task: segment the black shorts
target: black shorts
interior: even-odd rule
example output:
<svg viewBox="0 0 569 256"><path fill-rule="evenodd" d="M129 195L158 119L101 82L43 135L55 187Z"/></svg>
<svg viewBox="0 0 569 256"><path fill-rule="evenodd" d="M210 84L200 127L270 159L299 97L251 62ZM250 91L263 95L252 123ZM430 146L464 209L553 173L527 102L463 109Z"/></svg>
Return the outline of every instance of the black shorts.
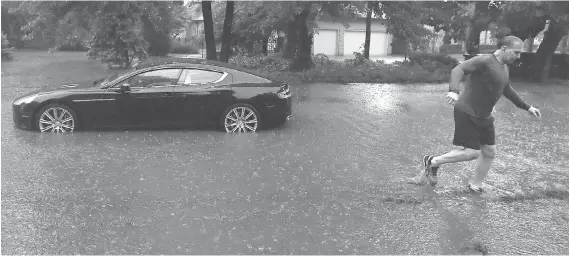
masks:
<svg viewBox="0 0 569 256"><path fill-rule="evenodd" d="M479 150L481 145L495 145L495 136L494 117L485 118L477 118L455 108L454 113L455 129L453 141L453 145Z"/></svg>

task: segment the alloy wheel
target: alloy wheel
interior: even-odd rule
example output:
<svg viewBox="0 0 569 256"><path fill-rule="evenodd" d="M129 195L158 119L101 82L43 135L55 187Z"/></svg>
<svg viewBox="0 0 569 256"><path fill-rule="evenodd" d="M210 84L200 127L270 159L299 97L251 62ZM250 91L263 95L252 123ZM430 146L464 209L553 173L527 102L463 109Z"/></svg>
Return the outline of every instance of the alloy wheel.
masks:
<svg viewBox="0 0 569 256"><path fill-rule="evenodd" d="M225 119L224 124L225 122L225 128L227 132L256 132L258 125L258 119L255 111L248 107L240 106L232 109L227 113Z"/></svg>
<svg viewBox="0 0 569 256"><path fill-rule="evenodd" d="M41 132L63 132L61 133L69 132L73 132L75 128L75 121L72 114L67 110L61 107L52 107L45 110L40 116L38 125Z"/></svg>

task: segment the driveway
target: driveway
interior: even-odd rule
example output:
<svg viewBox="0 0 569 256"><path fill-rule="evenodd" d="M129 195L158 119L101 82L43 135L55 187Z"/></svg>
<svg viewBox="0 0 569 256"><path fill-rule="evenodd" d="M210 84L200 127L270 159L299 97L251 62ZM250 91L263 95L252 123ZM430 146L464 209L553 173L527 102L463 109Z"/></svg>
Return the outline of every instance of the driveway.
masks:
<svg viewBox="0 0 569 256"><path fill-rule="evenodd" d="M253 134L232 134L203 130L138 131L92 131L61 135L24 131L13 128L10 104L15 97L43 86L55 86L65 80L90 79L107 73L98 63L81 55L61 56L19 56L29 68L22 68L20 63L2 64L1 132L2 138L2 254L475 254L484 251L493 254L561 254L569 252L569 174L569 135L566 126L569 121L569 86L514 84L523 98L541 109L544 119L536 121L504 99L496 107L499 153L487 181L485 194L473 195L465 189L466 180L472 173L474 162L442 166L438 187L407 185L402 179L417 173L423 153L440 154L449 150L453 132L452 109L442 100L447 85L346 84L291 85L294 98L293 118L282 127ZM90 76L78 71L89 66Z"/></svg>

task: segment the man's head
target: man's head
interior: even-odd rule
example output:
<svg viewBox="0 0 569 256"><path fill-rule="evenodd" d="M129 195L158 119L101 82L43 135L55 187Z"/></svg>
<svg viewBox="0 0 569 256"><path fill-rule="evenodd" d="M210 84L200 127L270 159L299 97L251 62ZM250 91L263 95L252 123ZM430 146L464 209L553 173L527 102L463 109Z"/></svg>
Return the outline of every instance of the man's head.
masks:
<svg viewBox="0 0 569 256"><path fill-rule="evenodd" d="M523 46L523 42L520 38L513 36L507 36L499 40L498 45L498 56L500 56L504 64L511 64L515 61L520 58L520 56Z"/></svg>

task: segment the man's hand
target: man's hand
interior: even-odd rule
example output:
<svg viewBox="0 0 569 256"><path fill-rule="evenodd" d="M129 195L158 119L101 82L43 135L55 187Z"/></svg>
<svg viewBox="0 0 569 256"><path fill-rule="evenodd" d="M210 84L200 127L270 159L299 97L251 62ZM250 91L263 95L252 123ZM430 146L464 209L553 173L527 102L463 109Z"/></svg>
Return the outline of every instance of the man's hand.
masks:
<svg viewBox="0 0 569 256"><path fill-rule="evenodd" d="M452 105L455 105L458 99L458 94L454 92L449 92L448 94L447 92L446 98L447 102Z"/></svg>
<svg viewBox="0 0 569 256"><path fill-rule="evenodd" d="M541 117L541 114L539 110L536 108L532 106L530 106L530 107L527 111L532 115L538 119L542 118Z"/></svg>

